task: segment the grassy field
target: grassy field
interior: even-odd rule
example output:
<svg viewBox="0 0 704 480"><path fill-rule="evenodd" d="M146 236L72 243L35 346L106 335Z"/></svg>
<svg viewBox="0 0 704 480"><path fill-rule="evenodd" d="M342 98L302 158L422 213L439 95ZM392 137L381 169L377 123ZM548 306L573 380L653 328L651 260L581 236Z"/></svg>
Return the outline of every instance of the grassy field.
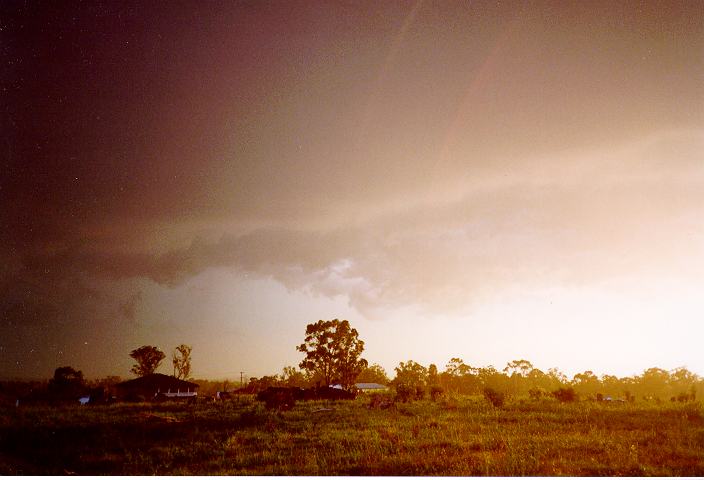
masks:
<svg viewBox="0 0 704 480"><path fill-rule="evenodd" d="M704 411L701 404L677 405L613 404L584 401L564 405L553 400L511 402L501 408L494 408L481 398L464 397L400 404L388 409L369 409L368 397L348 402L299 402L290 412L268 411L250 398L218 404L120 404L96 407L24 407L0 410L0 474L129 474L388 475L479 475L508 476L535 475L617 475L704 476Z"/></svg>

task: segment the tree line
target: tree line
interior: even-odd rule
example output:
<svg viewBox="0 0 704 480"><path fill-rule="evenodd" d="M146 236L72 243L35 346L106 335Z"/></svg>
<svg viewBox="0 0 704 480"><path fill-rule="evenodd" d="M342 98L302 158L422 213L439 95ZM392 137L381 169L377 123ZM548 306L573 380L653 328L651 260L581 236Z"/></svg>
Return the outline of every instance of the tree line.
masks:
<svg viewBox="0 0 704 480"><path fill-rule="evenodd" d="M658 368L647 369L640 375L628 377L619 377L607 374L598 376L591 371L577 373L571 379L554 367L545 372L532 366L528 360L516 360L508 363L504 369L498 371L494 366L472 367L459 358L452 358L441 372L433 363L426 367L412 360L401 362L394 370L394 376L390 377L382 366L374 363L364 368L356 379L356 383L378 383L402 391L413 390L415 396L425 397L440 392L469 395L482 395L488 389L510 396L518 397L523 396L535 399L554 397L554 393L571 389L577 397L596 400L612 398L633 401L637 399L656 402L669 401L683 402L704 398L704 379L682 367L669 371ZM288 366L279 374L250 378L246 390L253 393L273 386L281 386L307 388L321 384L309 372ZM517 372L508 367L517 362L530 365L530 369Z"/></svg>
<svg viewBox="0 0 704 480"><path fill-rule="evenodd" d="M554 367L544 372L525 359L509 361L501 371L493 366L477 367L466 364L461 358L451 358L442 371L434 364L425 366L413 360L401 361L395 369L393 379L379 364L371 364L363 358L364 344L355 328L346 320L321 320L307 325L303 342L295 348L305 356L297 367L287 365L280 374L250 378L246 385L232 382L241 392L254 393L273 387L309 387L338 384L344 389L354 389L356 383L376 383L393 388L403 399L434 397L446 393L470 395L484 394L492 403L502 403L504 398L525 396L534 399L552 396L564 401L580 398L600 400L607 399L686 402L704 397L704 379L682 367L669 371L658 368L651 368L634 377L598 376L591 371L578 372L571 379ZM112 376L90 382L85 380L81 371L66 366L57 368L52 379L43 387L35 381L32 387L54 397L69 398L89 387L109 387L120 381L120 377ZM130 351L130 357L136 360L130 371L139 377L155 373L166 356L158 347L146 345ZM192 347L182 343L174 349L171 356L174 378L191 379L191 361ZM201 393L219 390L228 390L228 382L199 381L204 384ZM2 382L0 391L27 388L22 382Z"/></svg>
<svg viewBox="0 0 704 480"><path fill-rule="evenodd" d="M556 397L561 400L578 398L635 400L639 399L658 402L667 401L692 401L704 395L704 379L683 367L668 371L658 368L647 369L641 375L620 378L613 375L598 376L590 370L575 374L571 379L554 367L544 372L525 359L511 360L501 371L493 366L475 367L467 364L460 358L451 358L441 372L435 364L425 366L413 360L403 361L394 369L394 377L390 378L379 364L370 364L361 357L365 343L359 339L357 330L351 327L348 320L329 320L307 325L304 342L296 348L306 356L297 369L287 365L281 374L250 379L247 390L258 391L274 386L307 387L318 385L340 384L344 388L353 388L354 383L377 383L390 386L405 396L422 397L426 395L434 396L446 392L471 395L478 394L501 397L512 396L526 396L531 398Z"/></svg>

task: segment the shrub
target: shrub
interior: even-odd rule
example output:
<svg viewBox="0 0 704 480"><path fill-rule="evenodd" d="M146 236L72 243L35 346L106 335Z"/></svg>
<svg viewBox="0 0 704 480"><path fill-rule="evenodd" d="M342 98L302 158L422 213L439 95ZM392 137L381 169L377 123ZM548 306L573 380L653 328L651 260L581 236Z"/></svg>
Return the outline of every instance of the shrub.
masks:
<svg viewBox="0 0 704 480"><path fill-rule="evenodd" d="M430 391L431 399L436 402L443 396L444 390L441 386L434 385L430 387Z"/></svg>
<svg viewBox="0 0 704 480"><path fill-rule="evenodd" d="M409 385L405 384L400 384L396 386L396 401L407 402L412 400L415 394L415 388Z"/></svg>
<svg viewBox="0 0 704 480"><path fill-rule="evenodd" d="M553 396L561 402L571 402L576 401L577 397L576 393L573 388L569 387L565 388L560 388L553 392Z"/></svg>
<svg viewBox="0 0 704 480"><path fill-rule="evenodd" d="M422 385L417 385L415 388L415 399L418 400L423 400L425 397L425 389Z"/></svg>
<svg viewBox="0 0 704 480"><path fill-rule="evenodd" d="M279 387L271 387L266 390L259 393L256 398L260 401L264 401L267 409L290 410L295 404L296 400L293 392L291 389Z"/></svg>
<svg viewBox="0 0 704 480"><path fill-rule="evenodd" d="M503 392L499 392L491 388L486 388L483 390L483 394L486 400L490 402L494 407L502 407L505 400L505 396Z"/></svg>
<svg viewBox="0 0 704 480"><path fill-rule="evenodd" d="M394 407L394 400L388 395L383 395L375 393L370 396L370 402L368 408L371 409L385 409Z"/></svg>
<svg viewBox="0 0 704 480"><path fill-rule="evenodd" d="M544 389L540 388L534 388L529 390L529 396L531 400L538 400L542 398L546 393Z"/></svg>
<svg viewBox="0 0 704 480"><path fill-rule="evenodd" d="M695 399L694 395L690 395L689 393L681 392L683 393L679 393L676 397L676 401L678 402L685 403L691 401L695 401Z"/></svg>

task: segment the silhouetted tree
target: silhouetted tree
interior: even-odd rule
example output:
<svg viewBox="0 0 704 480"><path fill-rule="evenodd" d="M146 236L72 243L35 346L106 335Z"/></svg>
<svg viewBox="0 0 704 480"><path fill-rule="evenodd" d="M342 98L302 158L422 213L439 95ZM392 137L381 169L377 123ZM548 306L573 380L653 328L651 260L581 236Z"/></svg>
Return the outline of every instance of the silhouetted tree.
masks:
<svg viewBox="0 0 704 480"><path fill-rule="evenodd" d="M428 372L426 368L420 364L412 360L405 362L400 362L398 367L395 368L396 376L392 383L398 388L401 385L415 388L418 387L425 387L428 375Z"/></svg>
<svg viewBox="0 0 704 480"><path fill-rule="evenodd" d="M567 386L569 383L567 376L557 368L555 367L548 369L547 374L548 385L545 388L551 391Z"/></svg>
<svg viewBox="0 0 704 480"><path fill-rule="evenodd" d="M503 392L497 391L489 387L483 389L483 394L486 400L490 402L494 407L503 407L505 400L505 395Z"/></svg>
<svg viewBox="0 0 704 480"><path fill-rule="evenodd" d="M281 378L277 375L273 375L269 376L264 376L261 378L254 377L250 377L248 384L245 388L247 392L252 393L256 393L260 391L265 390L270 387L274 387L283 386L283 382Z"/></svg>
<svg viewBox="0 0 704 480"><path fill-rule="evenodd" d="M175 348L172 357L172 362L174 369L174 377L185 380L190 377L191 363L191 355L192 347L185 344L182 344Z"/></svg>
<svg viewBox="0 0 704 480"><path fill-rule="evenodd" d="M158 368L165 356L163 352L156 347L152 346L143 346L132 351L130 355L137 363L132 367L131 371L139 376L143 376L151 374Z"/></svg>
<svg viewBox="0 0 704 480"><path fill-rule="evenodd" d="M533 389L550 389L550 380L547 374L545 374L541 369L533 368L528 374L527 379L528 385Z"/></svg>
<svg viewBox="0 0 704 480"><path fill-rule="evenodd" d="M668 371L658 368L649 368L643 372L643 374L635 379L636 381L633 390L639 398L648 399L660 397L667 397L670 392L670 374Z"/></svg>
<svg viewBox="0 0 704 480"><path fill-rule="evenodd" d="M478 375L478 369L473 368L465 363L461 358L452 358L446 366L446 370L440 375L441 384L447 389L455 392L469 394L478 392L481 386Z"/></svg>
<svg viewBox="0 0 704 480"><path fill-rule="evenodd" d="M439 386L439 376L437 366L434 364L430 364L428 368L427 384L430 386Z"/></svg>
<svg viewBox="0 0 704 480"><path fill-rule="evenodd" d="M59 397L70 397L79 395L85 387L85 384L83 374L80 370L76 370L69 366L60 367L55 370L54 376L49 382L48 388L52 395Z"/></svg>
<svg viewBox="0 0 704 480"><path fill-rule="evenodd" d="M689 400L694 401L697 395L697 384L700 383L700 378L695 374L683 367L680 367L670 372L668 383L671 391L668 393L679 395L686 394Z"/></svg>
<svg viewBox="0 0 704 480"><path fill-rule="evenodd" d="M503 371L508 374L513 375L519 375L525 378L533 368L532 362L522 359L520 360L516 360L509 362Z"/></svg>
<svg viewBox="0 0 704 480"><path fill-rule="evenodd" d="M591 371L586 371L584 372L575 374L572 381L575 390L578 394L590 396L596 395L601 390L603 386L598 377Z"/></svg>
<svg viewBox="0 0 704 480"><path fill-rule="evenodd" d="M285 386L290 387L307 387L310 385L311 381L308 375L303 371L299 370L292 366L288 366L283 368L283 372L281 376L282 381Z"/></svg>
<svg viewBox="0 0 704 480"><path fill-rule="evenodd" d="M465 375L470 374L472 369L467 365L464 362L461 358L451 358L446 367L446 372L450 375L454 377L461 377Z"/></svg>
<svg viewBox="0 0 704 480"><path fill-rule="evenodd" d="M329 321L321 320L315 323L307 325L304 343L298 346L297 350L307 355L298 366L324 382L328 385L339 382L344 388L349 388L354 384L357 377L369 363L360 357L364 347L364 342L359 339L357 330L351 327L347 320L334 319Z"/></svg>
<svg viewBox="0 0 704 480"><path fill-rule="evenodd" d="M614 397L621 394L623 390L623 386L621 382L617 376L605 374L601 376L601 381L603 392L605 396Z"/></svg>
<svg viewBox="0 0 704 480"><path fill-rule="evenodd" d="M108 388L112 387L118 383L122 382L122 378L118 376L110 375L105 377L92 380L89 382L89 386L93 388L101 387Z"/></svg>
<svg viewBox="0 0 704 480"><path fill-rule="evenodd" d="M553 392L553 396L561 402L572 402L577 400L577 395L573 388L568 387L566 388L560 388Z"/></svg>
<svg viewBox="0 0 704 480"><path fill-rule="evenodd" d="M365 368L364 368L357 378L357 382L376 383L384 385L388 385L390 381L384 369L379 364L373 364Z"/></svg>

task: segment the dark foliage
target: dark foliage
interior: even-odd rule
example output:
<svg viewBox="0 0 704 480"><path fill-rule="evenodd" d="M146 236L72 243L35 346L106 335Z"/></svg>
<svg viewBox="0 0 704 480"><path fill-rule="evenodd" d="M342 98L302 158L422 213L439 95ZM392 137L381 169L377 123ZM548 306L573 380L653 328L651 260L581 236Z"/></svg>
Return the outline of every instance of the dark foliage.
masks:
<svg viewBox="0 0 704 480"><path fill-rule="evenodd" d="M484 398L495 407L503 407L505 400L505 393L497 391L491 388L485 388L483 391Z"/></svg>
<svg viewBox="0 0 704 480"><path fill-rule="evenodd" d="M131 371L138 376L145 376L154 373L165 357L164 353L156 347L152 346L143 346L132 351L130 355L137 363L132 367Z"/></svg>
<svg viewBox="0 0 704 480"><path fill-rule="evenodd" d="M438 385L434 385L430 387L430 394L431 398L433 401L437 401L442 398L442 397L444 393L444 389Z"/></svg>
<svg viewBox="0 0 704 480"><path fill-rule="evenodd" d="M577 400L577 395L573 388L568 387L566 388L559 388L553 392L553 396L561 402L572 402Z"/></svg>
<svg viewBox="0 0 704 480"><path fill-rule="evenodd" d="M403 383L396 385L395 391L396 389L396 400L404 403L413 400L415 393L415 388L412 386Z"/></svg>
<svg viewBox="0 0 704 480"><path fill-rule="evenodd" d="M259 401L264 401L267 408L272 409L289 409L295 405L296 401L315 400L354 400L356 397L356 393L349 391L328 387L313 388L307 389L296 387L270 387L258 393L255 398Z"/></svg>
<svg viewBox="0 0 704 480"><path fill-rule="evenodd" d="M311 377L322 380L326 386L337 382L347 388L354 384L357 377L368 365L367 360L360 358L364 348L364 342L359 339L357 330L351 327L347 320L334 319L330 321L321 320L313 324L307 325L304 343L298 346L297 350L307 355L298 366L309 373Z"/></svg>

